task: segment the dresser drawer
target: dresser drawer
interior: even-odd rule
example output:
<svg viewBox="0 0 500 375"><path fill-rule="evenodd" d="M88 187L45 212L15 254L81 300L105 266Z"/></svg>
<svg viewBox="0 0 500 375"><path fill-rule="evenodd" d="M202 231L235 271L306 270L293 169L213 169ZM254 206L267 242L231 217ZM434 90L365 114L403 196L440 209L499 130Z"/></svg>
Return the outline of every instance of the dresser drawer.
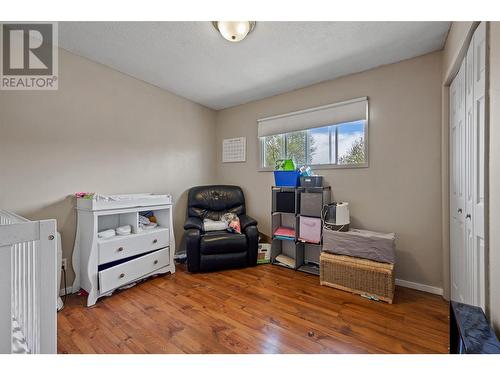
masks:
<svg viewBox="0 0 500 375"><path fill-rule="evenodd" d="M135 259L104 270L99 272L99 290L101 294L109 291L138 279L152 272L168 265L170 259L169 248L165 248Z"/></svg>
<svg viewBox="0 0 500 375"><path fill-rule="evenodd" d="M160 228L125 236L118 236L108 239L99 240L98 245L99 260L98 264L100 265L140 254L165 247L169 245L169 232L168 228Z"/></svg>

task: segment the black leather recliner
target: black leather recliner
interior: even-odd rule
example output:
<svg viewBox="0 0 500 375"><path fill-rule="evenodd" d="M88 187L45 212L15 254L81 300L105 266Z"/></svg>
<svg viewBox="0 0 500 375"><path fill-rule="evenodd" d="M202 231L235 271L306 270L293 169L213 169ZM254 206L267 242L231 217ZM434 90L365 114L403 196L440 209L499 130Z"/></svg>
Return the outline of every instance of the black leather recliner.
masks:
<svg viewBox="0 0 500 375"><path fill-rule="evenodd" d="M227 185L195 186L188 191L187 219L184 225L187 255L187 264L189 272L209 271L227 268L233 268L251 266L255 266L257 261L258 235L257 222L246 214L244 194L240 187ZM219 231L203 232L203 219L219 220L226 213L233 213L239 216L242 234Z"/></svg>

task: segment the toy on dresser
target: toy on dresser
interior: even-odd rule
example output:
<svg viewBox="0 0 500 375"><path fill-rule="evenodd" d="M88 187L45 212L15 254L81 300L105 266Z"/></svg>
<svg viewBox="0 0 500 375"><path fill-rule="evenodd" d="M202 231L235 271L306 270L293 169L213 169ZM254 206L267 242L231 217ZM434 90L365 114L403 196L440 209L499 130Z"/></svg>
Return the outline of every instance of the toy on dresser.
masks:
<svg viewBox="0 0 500 375"><path fill-rule="evenodd" d="M73 266L76 275L72 291L84 290L88 295L87 306L95 304L98 298L112 294L114 290L124 287L153 275L176 272L173 258L175 250L172 215L173 203L170 195L141 194L115 195L107 196L91 193L77 193L77 210L78 220L73 259Z"/></svg>

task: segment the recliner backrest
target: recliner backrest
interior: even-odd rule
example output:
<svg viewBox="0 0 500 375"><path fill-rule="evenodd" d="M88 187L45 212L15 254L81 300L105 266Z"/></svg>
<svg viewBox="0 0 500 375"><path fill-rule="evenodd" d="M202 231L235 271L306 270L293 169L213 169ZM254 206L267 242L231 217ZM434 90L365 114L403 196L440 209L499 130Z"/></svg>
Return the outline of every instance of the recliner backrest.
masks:
<svg viewBox="0 0 500 375"><path fill-rule="evenodd" d="M231 185L210 185L208 186L201 186L190 188L188 195L188 216L198 217L202 220L206 218L213 220L219 220L226 213L233 213L239 216L246 213L245 204L245 200L243 192L240 187Z"/></svg>

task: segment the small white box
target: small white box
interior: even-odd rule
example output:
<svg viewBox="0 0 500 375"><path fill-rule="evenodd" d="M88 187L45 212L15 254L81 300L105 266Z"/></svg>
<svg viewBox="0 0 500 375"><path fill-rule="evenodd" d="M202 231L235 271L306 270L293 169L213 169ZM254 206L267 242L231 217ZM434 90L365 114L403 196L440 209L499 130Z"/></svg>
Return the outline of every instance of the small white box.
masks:
<svg viewBox="0 0 500 375"><path fill-rule="evenodd" d="M271 244L265 243L259 243L258 246L257 260L257 264L263 264L270 263L271 248Z"/></svg>

